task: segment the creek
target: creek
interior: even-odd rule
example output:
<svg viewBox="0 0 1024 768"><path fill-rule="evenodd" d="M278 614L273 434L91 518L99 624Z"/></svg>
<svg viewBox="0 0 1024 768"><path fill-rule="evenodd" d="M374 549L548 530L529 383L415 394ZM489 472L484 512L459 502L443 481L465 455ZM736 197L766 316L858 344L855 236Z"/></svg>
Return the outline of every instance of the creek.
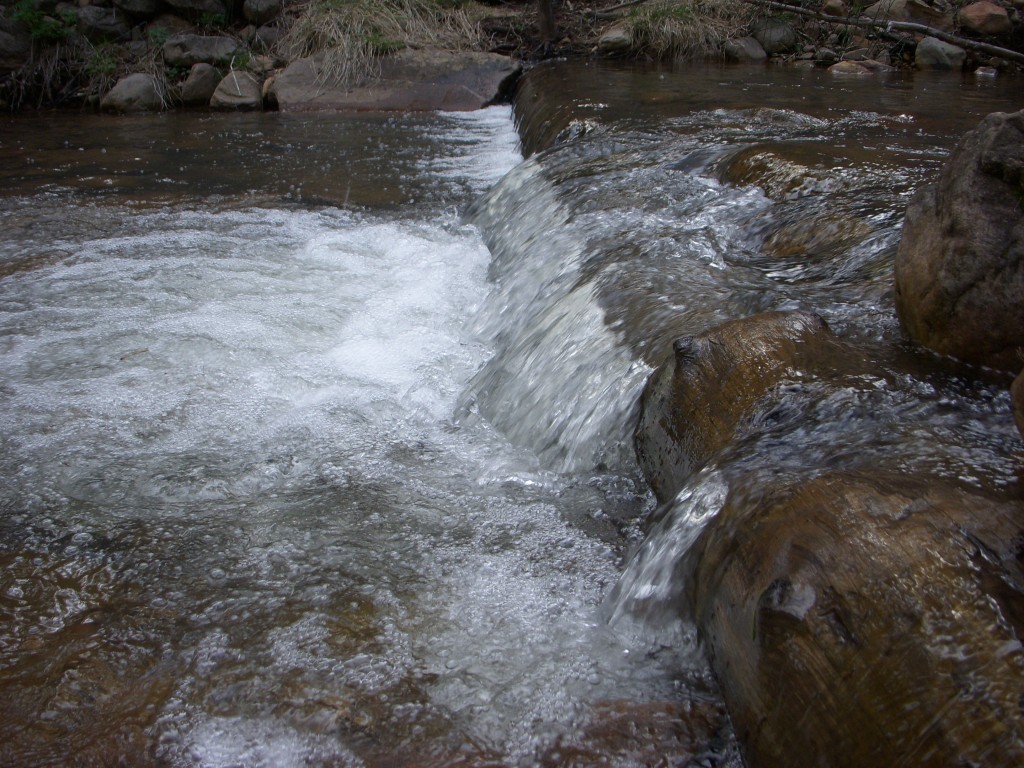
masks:
<svg viewBox="0 0 1024 768"><path fill-rule="evenodd" d="M892 261L907 200L939 167L958 137L988 112L1020 109L1020 80L920 75L843 79L818 70L692 66L671 69L569 63L542 67L513 110L407 115L174 114L123 118L60 114L6 116L0 126L0 765L330 766L725 765L743 764L693 628L681 614L674 570L734 473L860 466L882 459L910 473L948 476L997 494L1016 494L1018 438L1002 382L976 383L902 342L892 307ZM795 392L790 408L715 459L668 510L657 511L633 457L632 431L643 381L679 336L767 309L811 309L876 360L880 372L842 390Z"/></svg>

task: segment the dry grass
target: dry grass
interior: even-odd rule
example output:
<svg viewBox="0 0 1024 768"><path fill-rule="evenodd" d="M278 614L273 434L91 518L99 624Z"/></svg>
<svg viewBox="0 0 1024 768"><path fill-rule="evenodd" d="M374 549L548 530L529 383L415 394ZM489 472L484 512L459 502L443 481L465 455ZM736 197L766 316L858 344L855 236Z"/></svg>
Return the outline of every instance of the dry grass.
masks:
<svg viewBox="0 0 1024 768"><path fill-rule="evenodd" d="M378 76L380 58L403 48L431 48L455 51L480 48L482 41L482 34L478 23L462 4L432 0L310 0L304 11L290 27L279 45L280 54L289 59L322 55L322 77L353 85Z"/></svg>
<svg viewBox="0 0 1024 768"><path fill-rule="evenodd" d="M679 58L690 59L707 58L719 55L726 40L737 36L750 22L756 12L752 6L736 0L653 0L633 10L628 19L635 53L657 59Z"/></svg>

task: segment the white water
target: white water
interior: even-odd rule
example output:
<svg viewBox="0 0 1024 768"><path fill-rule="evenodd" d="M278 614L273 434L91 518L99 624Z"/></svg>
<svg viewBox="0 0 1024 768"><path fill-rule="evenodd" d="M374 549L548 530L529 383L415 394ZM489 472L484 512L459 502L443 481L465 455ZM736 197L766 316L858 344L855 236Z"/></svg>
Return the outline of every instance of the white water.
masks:
<svg viewBox="0 0 1024 768"><path fill-rule="evenodd" d="M482 421L467 425L453 420L460 394L494 349L478 318L489 298L488 253L477 231L457 220L464 199L451 199L418 216L338 209L145 207L114 204L47 210L40 220L60 221L31 241L13 235L0 242L4 262L39 257L41 265L4 276L0 285L0 375L4 556L0 674L11 708L28 721L51 724L39 737L60 755L60 735L89 731L67 713L94 710L98 730L117 700L143 697L135 710L160 762L177 766L363 765L387 755L410 766L451 753L526 765L586 724L595 703L678 700L677 659L649 659L640 640L613 635L600 620L598 607L620 571L615 519L636 515L644 501L614 469L562 474ZM519 161L508 110L437 118L444 152L412 163L443 187L481 192ZM77 674L54 683L45 659L24 661L28 648L41 648L52 658L75 653ZM28 727L5 755L38 750ZM53 686L53 695L31 705L38 686Z"/></svg>

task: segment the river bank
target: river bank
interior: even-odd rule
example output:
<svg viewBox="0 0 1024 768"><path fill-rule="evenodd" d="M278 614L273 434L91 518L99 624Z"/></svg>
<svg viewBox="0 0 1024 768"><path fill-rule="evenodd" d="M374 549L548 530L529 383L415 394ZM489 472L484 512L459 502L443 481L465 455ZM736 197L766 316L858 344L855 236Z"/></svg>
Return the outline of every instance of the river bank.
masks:
<svg viewBox="0 0 1024 768"><path fill-rule="evenodd" d="M960 7L940 0L882 0L864 8L833 0L810 7L717 0L688 5L668 0L615 4L583 0L555 4L555 33L549 41L542 36L534 2L436 2L432 0L394 0L394 12L378 13L363 2L248 0L243 3L182 0L80 0L79 4L46 0L19 0L4 6L0 19L0 103L9 109L57 106L127 111L157 111L178 107L228 109L320 108L467 108L506 98L508 78L520 65L551 57L620 58L637 61L722 60L833 68L837 73L860 75L901 68L979 71L984 77L1019 68L1024 60L1024 34L1018 0L982 1ZM411 84L401 98L326 98L311 107L309 98L281 94L286 82L306 91L363 92L395 80ZM440 79L448 92L469 90L472 99L414 98L413 93L435 88ZM487 55L486 66L501 69L501 75L482 79L474 57ZM397 75L387 70L404 57L416 59L411 75L407 64ZM457 56L424 66L431 50ZM452 69L471 69L466 79L446 80Z"/></svg>

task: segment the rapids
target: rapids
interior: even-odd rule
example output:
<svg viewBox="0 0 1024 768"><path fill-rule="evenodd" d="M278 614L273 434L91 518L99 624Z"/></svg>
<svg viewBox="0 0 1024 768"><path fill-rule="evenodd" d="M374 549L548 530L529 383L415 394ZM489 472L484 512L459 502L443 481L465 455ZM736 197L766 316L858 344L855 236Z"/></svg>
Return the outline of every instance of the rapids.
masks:
<svg viewBox="0 0 1024 768"><path fill-rule="evenodd" d="M906 469L947 473L995 490L1014 487L1017 438L1001 387L969 384L901 343L891 308L891 263L906 199L937 167L957 136L987 111L1015 108L1013 83L926 77L837 81L818 71L694 67L671 70L563 65L541 72L538 108L520 112L520 136L507 106L470 114L317 116L276 115L18 116L0 124L0 763L175 766L402 765L740 765L740 758L691 626L679 616L674 570L736 468L844 466L898 442ZM796 392L778 430L749 435L665 509L657 511L636 469L630 441L638 392L675 337L730 318L781 307L811 309L879 360L881 373L839 392Z"/></svg>

